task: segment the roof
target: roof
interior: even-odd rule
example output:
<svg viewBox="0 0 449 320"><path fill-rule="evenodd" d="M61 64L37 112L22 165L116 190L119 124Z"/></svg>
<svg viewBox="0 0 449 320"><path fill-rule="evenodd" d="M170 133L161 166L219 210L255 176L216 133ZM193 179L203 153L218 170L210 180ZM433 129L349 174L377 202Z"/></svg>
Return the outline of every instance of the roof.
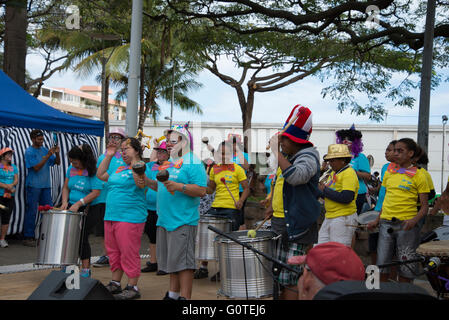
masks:
<svg viewBox="0 0 449 320"><path fill-rule="evenodd" d="M61 91L69 94L98 102L100 105L101 101L101 96L100 96L77 90L59 87L53 87L50 89L53 89ZM118 101L113 99L108 99L108 103L114 105L119 105L122 107L126 107L126 103L122 101Z"/></svg>
<svg viewBox="0 0 449 320"><path fill-rule="evenodd" d="M86 134L103 137L104 133L104 122L92 120L71 115L62 112L40 101L32 96L4 73L0 69L0 111L2 115L0 118L0 125L28 128L36 128L49 131Z"/></svg>

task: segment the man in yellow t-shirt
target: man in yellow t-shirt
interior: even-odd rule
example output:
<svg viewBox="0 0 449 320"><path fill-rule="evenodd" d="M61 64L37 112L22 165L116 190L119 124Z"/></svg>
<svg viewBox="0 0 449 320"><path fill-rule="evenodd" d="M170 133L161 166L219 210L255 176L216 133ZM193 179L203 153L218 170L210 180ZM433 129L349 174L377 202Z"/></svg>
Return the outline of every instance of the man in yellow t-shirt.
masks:
<svg viewBox="0 0 449 320"><path fill-rule="evenodd" d="M324 160L329 162L332 171L326 182L320 183L319 188L322 192L322 196L325 200L324 204L326 212L324 220L319 232L318 244L329 242L338 242L350 247L355 229L352 225L356 225L357 221L357 212L356 199L359 187L359 184L356 172L350 165L351 159L351 154L347 146L343 144L333 144L328 146L328 153L324 156Z"/></svg>

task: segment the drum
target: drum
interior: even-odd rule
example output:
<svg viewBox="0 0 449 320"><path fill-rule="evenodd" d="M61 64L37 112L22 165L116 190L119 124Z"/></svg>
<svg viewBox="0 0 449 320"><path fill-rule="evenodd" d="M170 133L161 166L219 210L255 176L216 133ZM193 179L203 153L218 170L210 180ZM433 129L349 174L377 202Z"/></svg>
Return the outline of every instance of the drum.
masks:
<svg viewBox="0 0 449 320"><path fill-rule="evenodd" d="M38 255L36 264L43 265L73 265L78 264L80 241L84 213L73 212L66 210L51 210L42 212L38 244Z"/></svg>
<svg viewBox="0 0 449 320"><path fill-rule="evenodd" d="M209 260L217 260L216 250L214 240L217 234L207 228L210 225L226 233L231 232L232 226L232 220L225 218L208 215L203 215L200 219L198 226L198 228L195 246L195 259L204 261Z"/></svg>
<svg viewBox="0 0 449 320"><path fill-rule="evenodd" d="M357 216L357 218L356 218L358 223L363 225L367 224L372 221L376 220L380 213L381 212L377 211L371 210L373 211L368 211L364 212Z"/></svg>
<svg viewBox="0 0 449 320"><path fill-rule="evenodd" d="M432 241L422 244L417 248L416 253L424 257L425 259L425 263L426 265L431 257L437 257L441 260L441 264L434 270L426 273L428 280L432 287L437 293L439 297L440 297L449 293L449 240L444 240L440 241Z"/></svg>
<svg viewBox="0 0 449 320"><path fill-rule="evenodd" d="M265 230L270 231L271 229L271 220L268 220L263 223L263 225L257 230ZM262 224L263 220L259 221L255 223L255 228L257 228Z"/></svg>
<svg viewBox="0 0 449 320"><path fill-rule="evenodd" d="M219 261L220 277L220 287L218 294L231 298L258 298L273 295L273 280L271 272L272 262L237 243L229 239L222 236L217 236L215 240L217 247ZM246 244L250 245L256 249L270 256L274 255L276 242L274 238L276 234L270 231L257 231L256 238L247 238L247 230L231 232L229 235Z"/></svg>

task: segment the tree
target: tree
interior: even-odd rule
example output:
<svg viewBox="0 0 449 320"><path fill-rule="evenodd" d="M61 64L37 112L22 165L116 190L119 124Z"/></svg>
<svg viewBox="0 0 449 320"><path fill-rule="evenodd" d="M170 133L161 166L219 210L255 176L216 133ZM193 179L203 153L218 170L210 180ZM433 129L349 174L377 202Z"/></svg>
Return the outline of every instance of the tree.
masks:
<svg viewBox="0 0 449 320"><path fill-rule="evenodd" d="M27 11L26 8L27 0L19 0L21 1L10 2L6 2L5 7L5 25L4 48L3 70L8 76L22 87L25 88L25 72L26 50Z"/></svg>
<svg viewBox="0 0 449 320"><path fill-rule="evenodd" d="M22 87L26 89L31 86L27 84L26 75L26 57L28 48L33 47L33 32L28 30L30 25L31 28L39 28L44 21L55 19L54 13L61 10L65 3L65 0L61 1L54 0L50 1L46 0L19 0L15 1L0 1L0 4L5 4L4 23L0 28L0 40L4 42L4 48L3 71L7 74ZM47 62L51 61L48 58ZM47 64L46 68L50 67Z"/></svg>
<svg viewBox="0 0 449 320"><path fill-rule="evenodd" d="M179 0L169 0L167 4L175 10L190 17L204 18L211 19L215 26L224 26L240 34L252 34L270 31L286 34L309 33L307 34L317 36L327 33L340 34L342 38L355 45L374 41L379 44L392 44L396 46L403 44L414 50L420 49L423 45L424 33L420 24L421 18L425 16L425 3L418 3L406 0L381 0L365 1L343 0L332 1L328 0L295 1L291 0L272 1L268 2L263 0L203 0L199 1ZM437 1L437 10L440 14L440 20L435 28L435 38L449 38L449 17L448 13L449 5L446 1ZM375 21L376 28L367 28L367 21Z"/></svg>
<svg viewBox="0 0 449 320"><path fill-rule="evenodd" d="M383 105L379 104L375 96L389 90L389 97L404 105L412 102L401 89L388 87L391 71L404 71L411 74L413 70L419 70L416 57L407 53L401 53L381 48L374 48L366 51L361 47L356 47L343 41L325 36L320 38L304 34L278 34L271 32L258 33L249 35L243 35L221 28L212 28L205 27L202 34L198 32L193 35L189 42L193 44L200 43L203 49L201 55L206 58L205 68L227 84L235 89L242 114L243 130L245 134L245 150L248 146L249 133L254 106L254 97L257 92L264 93L274 91L311 76L318 76L324 78L331 74L335 76L332 84L323 91L324 95L329 94L332 98L339 99L339 111L349 107L357 114L369 114L370 118L378 120L386 113ZM241 76L236 79L220 71L217 61L224 56L229 57L241 71ZM370 99L367 106L362 107L352 95L354 91L364 92ZM405 80L401 87L410 87L411 83Z"/></svg>

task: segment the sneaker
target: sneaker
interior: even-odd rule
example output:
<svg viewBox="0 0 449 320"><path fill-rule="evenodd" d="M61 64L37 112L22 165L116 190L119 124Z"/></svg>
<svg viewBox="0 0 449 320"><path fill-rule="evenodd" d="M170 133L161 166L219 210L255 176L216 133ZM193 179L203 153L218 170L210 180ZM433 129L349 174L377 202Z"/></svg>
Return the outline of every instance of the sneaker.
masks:
<svg viewBox="0 0 449 320"><path fill-rule="evenodd" d="M170 300L175 301L179 299L180 298L176 299L172 298L169 296L169 292L167 291L163 299L161 300L165 300L170 301Z"/></svg>
<svg viewBox="0 0 449 320"><path fill-rule="evenodd" d="M105 286L106 289L112 294L118 294L122 292L122 290L121 286L111 281L108 285Z"/></svg>
<svg viewBox="0 0 449 320"><path fill-rule="evenodd" d="M147 262L146 264L147 266L145 268L141 269L141 272L145 272L143 273L149 272L153 272L157 271L157 263L151 263Z"/></svg>
<svg viewBox="0 0 449 320"><path fill-rule="evenodd" d="M126 286L124 290L120 293L114 295L114 298L117 300L126 300L139 299L141 296L138 290L137 290L132 286Z"/></svg>
<svg viewBox="0 0 449 320"><path fill-rule="evenodd" d="M3 240L0 240L0 247L4 248L8 247L8 243L5 239L1 239Z"/></svg>
<svg viewBox="0 0 449 320"><path fill-rule="evenodd" d="M158 270L156 274L156 275L160 276L161 275L167 275L168 273L162 270Z"/></svg>
<svg viewBox="0 0 449 320"><path fill-rule="evenodd" d="M104 267L109 266L109 260L108 256L102 256L94 263L93 264L94 267Z"/></svg>
<svg viewBox="0 0 449 320"><path fill-rule="evenodd" d="M89 269L81 269L80 276L86 278L90 278L91 276L91 270Z"/></svg>
<svg viewBox="0 0 449 320"><path fill-rule="evenodd" d="M205 268L201 268L197 269L194 273L194 279L198 279L207 278L208 276L208 270Z"/></svg>
<svg viewBox="0 0 449 320"><path fill-rule="evenodd" d="M213 276L211 277L210 281L216 282L214 281L220 281L220 272L218 272Z"/></svg>
<svg viewBox="0 0 449 320"><path fill-rule="evenodd" d="M32 247L36 247L37 245L37 241L34 239L24 239L26 240L22 240L24 241L22 242L24 246Z"/></svg>

